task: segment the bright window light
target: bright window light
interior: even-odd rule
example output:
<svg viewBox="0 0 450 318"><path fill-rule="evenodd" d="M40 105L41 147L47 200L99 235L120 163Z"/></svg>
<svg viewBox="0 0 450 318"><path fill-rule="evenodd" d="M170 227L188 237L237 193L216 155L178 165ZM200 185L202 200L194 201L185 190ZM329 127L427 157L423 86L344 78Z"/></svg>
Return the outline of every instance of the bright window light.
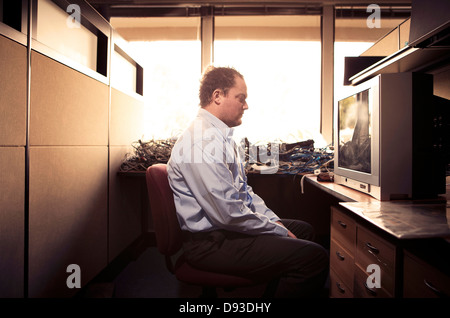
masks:
<svg viewBox="0 0 450 318"><path fill-rule="evenodd" d="M320 142L322 138L320 134L320 87L321 65L321 46L320 41L215 41L214 52L214 64L218 66L231 66L237 69L245 78L248 90L248 101L249 108L244 115L242 125L236 128L235 137L247 137L252 144L276 141L287 142L295 142L310 139Z"/></svg>
<svg viewBox="0 0 450 318"><path fill-rule="evenodd" d="M144 68L144 89L145 113L142 119L145 127L143 134L143 140L162 140L178 136L195 117L199 108L198 93L201 70L201 46L200 41L140 41L129 43Z"/></svg>

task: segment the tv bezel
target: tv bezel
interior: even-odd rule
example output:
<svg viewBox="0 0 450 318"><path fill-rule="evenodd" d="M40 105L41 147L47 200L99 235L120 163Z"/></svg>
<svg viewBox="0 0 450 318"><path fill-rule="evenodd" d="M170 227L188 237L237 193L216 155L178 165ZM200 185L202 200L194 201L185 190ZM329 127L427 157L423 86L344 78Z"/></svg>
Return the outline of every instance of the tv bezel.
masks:
<svg viewBox="0 0 450 318"><path fill-rule="evenodd" d="M375 186L380 186L380 172L379 161L380 157L379 140L380 135L379 130L380 124L379 120L380 104L380 88L379 84L380 78L378 76L350 89L345 95L338 97L335 102L334 123L335 127L334 132L334 146L335 150L334 155L334 174L340 176L350 178L356 181ZM368 89L369 116L372 130L371 137L371 171L370 173L344 168L339 166L339 103L348 98L356 95ZM361 191L367 192L362 189Z"/></svg>
<svg viewBox="0 0 450 318"><path fill-rule="evenodd" d="M398 73L387 73L381 74L354 87L347 97L361 91L368 89L372 89L372 96L369 100L372 104L372 149L371 164L374 169L370 174L338 167L339 155L335 148L335 183L341 184L366 193L379 200L394 200L436 198L438 194L445 193L445 169L437 149L433 146L436 132L433 123L436 116L436 100L433 94L433 75L425 73L405 72ZM338 145L337 120L338 102L344 98L336 98L335 110L334 145ZM434 165L430 170L430 165Z"/></svg>

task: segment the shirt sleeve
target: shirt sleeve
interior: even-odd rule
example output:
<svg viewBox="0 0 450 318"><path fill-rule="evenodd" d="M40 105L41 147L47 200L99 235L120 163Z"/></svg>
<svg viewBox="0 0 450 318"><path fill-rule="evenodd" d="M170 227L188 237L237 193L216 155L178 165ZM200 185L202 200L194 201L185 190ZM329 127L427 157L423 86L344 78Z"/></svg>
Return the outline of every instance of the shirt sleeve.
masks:
<svg viewBox="0 0 450 318"><path fill-rule="evenodd" d="M208 152L203 152L203 163L179 163L179 168L183 175L185 181L200 206L207 216L210 223L219 228L231 231L245 233L250 235L271 234L286 236L288 232L286 228L276 223L279 219L271 210L262 208L264 204L263 200L252 192L253 197L258 208L253 211L250 207L246 206L241 193L235 186L233 182L233 176L228 166L241 163L227 163L217 159L215 156L209 156Z"/></svg>

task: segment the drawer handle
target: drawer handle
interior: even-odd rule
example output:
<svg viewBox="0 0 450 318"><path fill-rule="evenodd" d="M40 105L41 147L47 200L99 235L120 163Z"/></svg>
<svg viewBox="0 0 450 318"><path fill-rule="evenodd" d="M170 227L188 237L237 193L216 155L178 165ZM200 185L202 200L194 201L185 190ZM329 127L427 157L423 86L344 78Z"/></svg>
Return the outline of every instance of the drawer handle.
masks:
<svg viewBox="0 0 450 318"><path fill-rule="evenodd" d="M343 255L338 251L336 251L336 254L339 260L344 261L345 259L344 255Z"/></svg>
<svg viewBox="0 0 450 318"><path fill-rule="evenodd" d="M437 295L442 298L447 298L447 295L446 295L438 289L437 288L432 285L434 284L432 284L425 279L424 280L424 284L430 289Z"/></svg>
<svg viewBox="0 0 450 318"><path fill-rule="evenodd" d="M368 248L367 252L373 256L374 257L375 257L378 262L383 265L387 267L389 266L378 257L379 249L372 245L368 242L367 241L366 245Z"/></svg>
<svg viewBox="0 0 450 318"><path fill-rule="evenodd" d="M369 242L367 242L366 245L368 248L370 253L372 253L372 252L376 254L377 254L379 253L379 249L374 246Z"/></svg>
<svg viewBox="0 0 450 318"><path fill-rule="evenodd" d="M343 222L339 220L337 221L339 225L345 229L347 227L346 223Z"/></svg>
<svg viewBox="0 0 450 318"><path fill-rule="evenodd" d="M343 294L345 293L345 289L343 288L339 282L336 282L336 286L337 286L339 292Z"/></svg>
<svg viewBox="0 0 450 318"><path fill-rule="evenodd" d="M374 289L369 288L366 282L364 282L364 286L366 289L372 296L376 296L377 295L376 291L372 290Z"/></svg>

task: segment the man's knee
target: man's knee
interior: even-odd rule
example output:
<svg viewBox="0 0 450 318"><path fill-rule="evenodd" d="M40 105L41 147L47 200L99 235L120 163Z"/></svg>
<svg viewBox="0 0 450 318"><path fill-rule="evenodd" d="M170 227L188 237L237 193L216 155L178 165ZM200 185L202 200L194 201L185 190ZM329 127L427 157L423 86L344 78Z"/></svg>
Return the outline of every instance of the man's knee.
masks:
<svg viewBox="0 0 450 318"><path fill-rule="evenodd" d="M327 271L329 266L329 257L328 253L324 247L319 244L311 242L305 247L300 265L300 267L311 275L313 276Z"/></svg>
<svg viewBox="0 0 450 318"><path fill-rule="evenodd" d="M313 243L314 247L314 254L313 252L314 257L319 265L323 265L323 267L328 267L329 261L329 256L327 251L324 247L319 244L315 243Z"/></svg>
<svg viewBox="0 0 450 318"><path fill-rule="evenodd" d="M315 232L314 227L310 224L306 222L299 220L283 219L282 222L297 238L306 240L313 241L315 237Z"/></svg>

